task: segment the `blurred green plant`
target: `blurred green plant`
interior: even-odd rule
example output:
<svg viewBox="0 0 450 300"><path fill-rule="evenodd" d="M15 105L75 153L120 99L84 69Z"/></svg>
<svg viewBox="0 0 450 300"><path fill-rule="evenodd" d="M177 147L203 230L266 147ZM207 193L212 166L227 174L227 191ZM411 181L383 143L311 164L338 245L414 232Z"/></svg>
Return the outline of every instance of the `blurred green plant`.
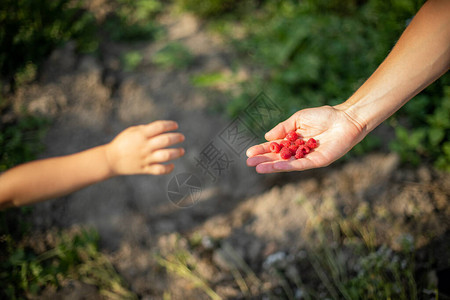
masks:
<svg viewBox="0 0 450 300"><path fill-rule="evenodd" d="M115 8L113 14L107 18L104 25L111 38L116 41L122 41L129 42L145 40L154 40L161 36L162 32L162 28L155 20L158 13L160 13L163 7L161 1L157 0L140 0L136 1L130 0L117 0L114 2Z"/></svg>
<svg viewBox="0 0 450 300"><path fill-rule="evenodd" d="M191 82L193 86L200 87L213 87L222 83L227 83L225 82L231 81L230 80L229 76L228 76L222 72L215 72L211 73L206 73L195 75L191 77Z"/></svg>
<svg viewBox="0 0 450 300"><path fill-rule="evenodd" d="M418 285L414 278L415 266L414 249L414 241L401 236L401 252L396 252L386 245L376 246L369 240L359 236L360 226L365 226L360 221L340 219L340 226L350 224L350 228L346 228L347 232L342 244L331 246L327 239L324 227L316 228L319 238L319 242L316 247L308 250L309 261L320 281L326 288L328 295L335 299L405 299L417 299ZM334 237L333 241L340 241ZM334 226L338 224L330 224Z"/></svg>
<svg viewBox="0 0 450 300"><path fill-rule="evenodd" d="M98 43L95 37L96 26L94 16L81 8L82 1L60 0L51 1L41 0L2 0L0 6L0 79L8 83L13 90L19 78L23 72L29 74L30 69L36 68L49 53L55 48L70 39L76 40L78 52L92 52L97 49Z"/></svg>
<svg viewBox="0 0 450 300"><path fill-rule="evenodd" d="M157 39L163 33L162 28L154 19L163 7L161 2L156 0L142 0L138 1L124 0L113 0L114 12L100 25L92 13L84 8L85 0L56 0L52 1L40 0L5 0L0 2L0 80L10 86L10 90L14 91L17 85L34 79L41 63L54 49L69 40L75 40L78 52L85 53L92 53L98 49L100 40L97 34L99 27L104 28L109 33L109 37L116 41L133 41Z"/></svg>
<svg viewBox="0 0 450 300"><path fill-rule="evenodd" d="M187 48L182 44L178 42L171 42L164 47L153 55L152 59L151 59L153 63L160 67L170 69L170 68L179 69L184 69L188 67L193 61L193 56Z"/></svg>
<svg viewBox="0 0 450 300"><path fill-rule="evenodd" d="M9 233L2 232L0 239L1 250L2 254L0 262L0 296L10 299L17 299L36 295L45 288L52 286L59 287L64 280L71 279L80 281L97 287L102 295L109 299L137 299L136 295L130 291L123 280L115 270L109 261L98 249L98 234L93 230L83 229L76 232L61 232L54 237L56 241L53 247L41 253L37 253L33 248L25 247L16 241L16 237L12 237Z"/></svg>
<svg viewBox="0 0 450 300"><path fill-rule="evenodd" d="M49 123L47 119L41 117L29 115L25 115L12 123L4 124L0 124L0 172L8 169L21 163L35 159L37 154L38 154L42 151L44 147L41 141L45 134Z"/></svg>
<svg viewBox="0 0 450 300"><path fill-rule="evenodd" d="M140 52L136 51L128 51L130 52L126 52L122 57L122 63L124 67L123 67L125 71L132 71L136 69L142 61L143 58Z"/></svg>
<svg viewBox="0 0 450 300"><path fill-rule="evenodd" d="M391 143L391 148L398 153L403 161L408 162L416 166L420 164L424 158L433 160L436 167L450 173L450 82L449 77L445 77L440 80L444 83L443 89L445 93L440 98L428 96L427 94L417 96L413 99L405 106L404 117L407 116L408 126L397 125L395 127L397 139ZM436 83L429 88L434 91ZM441 94L437 91L432 94L438 95Z"/></svg>
<svg viewBox="0 0 450 300"><path fill-rule="evenodd" d="M184 250L178 249L176 252L166 257L158 255L157 254L156 259L161 266L165 268L170 272L179 276L187 280L193 284L193 286L200 289L212 299L217 300L223 299L216 293L215 293L206 280L202 278L202 276L196 272L195 267L195 260L193 256L188 252Z"/></svg>
<svg viewBox="0 0 450 300"><path fill-rule="evenodd" d="M228 0L210 0L206 1L202 0L176 0L175 3L179 9L184 10L190 11L199 16L203 18L213 18L218 16L222 17L226 14L230 13L235 14L239 13L240 10L247 5L256 3L256 1L250 1Z"/></svg>

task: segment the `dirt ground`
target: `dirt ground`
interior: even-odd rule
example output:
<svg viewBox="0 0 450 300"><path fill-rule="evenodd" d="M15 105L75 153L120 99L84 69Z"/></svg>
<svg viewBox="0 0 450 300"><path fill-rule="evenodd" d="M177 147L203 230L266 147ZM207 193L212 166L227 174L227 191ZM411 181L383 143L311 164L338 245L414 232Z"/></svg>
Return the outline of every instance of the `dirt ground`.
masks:
<svg viewBox="0 0 450 300"><path fill-rule="evenodd" d="M106 42L102 44L100 57L77 55L71 43L53 53L46 63L38 82L18 90L15 103L19 106L25 105L30 111L43 114L54 120L45 139L46 149L42 157L68 154L107 142L128 126L163 119L176 120L186 137L184 146L188 154L177 162L174 173L166 176L135 176L115 178L64 197L36 205L33 214L35 228L40 231L55 227L92 226L100 232L102 252L106 253L132 290L143 299L162 299L167 291L175 299L207 299L206 294L187 280L166 272L158 262L155 254L169 255L180 249L195 249L198 272L213 285L216 292L224 298L241 298L242 294L235 281L227 275L233 268L229 254L234 252L259 276L272 253L299 254L308 246L308 236L315 222L352 217L369 220L365 224L376 231L374 245L387 244L398 250L398 237L407 233L415 238L418 253L434 258L436 274L450 267L450 205L450 176L425 165L414 170L401 167L397 155L388 153L375 153L318 170L289 174L259 175L245 165L245 154L237 154L224 147L220 149L232 159L228 167L215 181L200 168L197 160L207 145L217 139L230 122L225 112L211 109L229 100L225 93L196 88L191 83L192 76L208 72L231 73L232 51L216 37L204 29L193 16L183 15L175 17L165 17L162 21L168 29L167 38L158 42L128 45ZM178 40L194 54L194 63L184 70L170 70L159 68L151 63L151 56L166 44ZM169 199L170 182L178 175L183 173L197 177L197 192L192 206L181 208ZM94 291L76 282L59 292L60 297L74 299L99 297ZM132 72L122 71L120 57L130 50L142 52L144 61ZM244 79L249 72L243 68L240 73Z"/></svg>

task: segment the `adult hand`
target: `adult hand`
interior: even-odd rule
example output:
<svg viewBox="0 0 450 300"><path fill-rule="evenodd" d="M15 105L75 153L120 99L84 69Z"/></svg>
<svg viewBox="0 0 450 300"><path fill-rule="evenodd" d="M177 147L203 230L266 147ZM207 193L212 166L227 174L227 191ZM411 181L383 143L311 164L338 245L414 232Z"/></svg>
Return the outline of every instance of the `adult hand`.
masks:
<svg viewBox="0 0 450 300"><path fill-rule="evenodd" d="M277 125L264 136L269 142L253 146L247 150L247 166L256 166L257 173L265 173L298 171L327 166L345 154L367 134L364 125L360 124L342 109L337 106L333 107L327 106L311 108L298 111L285 121ZM315 138L319 146L303 158L299 159L292 157L288 160L281 160L279 153L271 153L269 149L270 142L275 141L281 141L290 130L295 130L303 139Z"/></svg>

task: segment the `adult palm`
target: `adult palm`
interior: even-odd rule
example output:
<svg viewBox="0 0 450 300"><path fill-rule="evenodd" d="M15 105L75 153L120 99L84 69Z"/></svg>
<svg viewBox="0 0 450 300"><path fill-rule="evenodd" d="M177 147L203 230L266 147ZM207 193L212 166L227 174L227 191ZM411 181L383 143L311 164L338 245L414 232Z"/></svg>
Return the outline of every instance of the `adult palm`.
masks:
<svg viewBox="0 0 450 300"><path fill-rule="evenodd" d="M311 108L298 111L285 121L280 123L267 133L265 137L269 142L253 146L247 150L247 166L256 166L257 173L265 173L298 171L322 167L326 166L335 161L346 153L355 145L364 138L367 133L362 125L357 122L343 110L337 107L325 106L322 107ZM278 153L271 153L269 149L270 142L275 141L281 141L290 130L295 130L305 139L313 137L318 141L318 147L304 158L298 159L292 158L288 160L282 160Z"/></svg>

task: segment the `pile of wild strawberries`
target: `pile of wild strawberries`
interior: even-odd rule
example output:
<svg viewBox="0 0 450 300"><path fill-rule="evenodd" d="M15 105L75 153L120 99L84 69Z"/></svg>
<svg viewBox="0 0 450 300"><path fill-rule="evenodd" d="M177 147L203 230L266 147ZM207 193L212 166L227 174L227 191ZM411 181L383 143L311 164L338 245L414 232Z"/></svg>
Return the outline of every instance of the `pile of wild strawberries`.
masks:
<svg viewBox="0 0 450 300"><path fill-rule="evenodd" d="M311 152L314 149L318 147L317 141L313 138L311 138L306 142L293 130L286 135L284 140L279 143L275 142L271 142L269 145L271 152L276 153L280 153L280 158L287 160L293 156L297 159L303 158L307 154Z"/></svg>

